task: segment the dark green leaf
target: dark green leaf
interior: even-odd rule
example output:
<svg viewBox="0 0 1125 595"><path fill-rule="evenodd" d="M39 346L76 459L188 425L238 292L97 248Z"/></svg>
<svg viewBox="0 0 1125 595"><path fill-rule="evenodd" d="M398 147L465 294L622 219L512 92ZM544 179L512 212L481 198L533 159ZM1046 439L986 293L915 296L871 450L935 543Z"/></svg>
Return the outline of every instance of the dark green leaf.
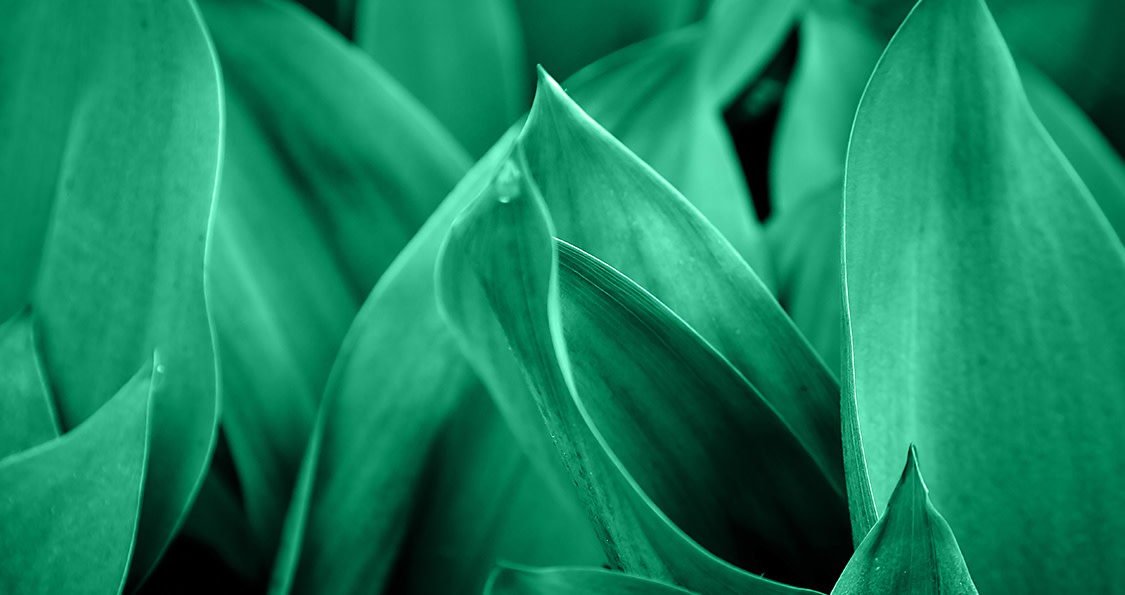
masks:
<svg viewBox="0 0 1125 595"><path fill-rule="evenodd" d="M468 166L468 159L442 129L388 75L322 23L296 6L260 0L205 0L202 5L224 67L229 109L228 144L216 222L214 255L209 267L225 401L223 422L241 482L250 521L262 552L275 551L286 507L334 356L364 297L386 267Z"/></svg>
<svg viewBox="0 0 1125 595"><path fill-rule="evenodd" d="M889 496L897 471L896 457L911 441L926 449L934 501L955 528L976 582L984 592L1111 592L1125 579L1113 560L1125 558L1125 515L1120 511L1125 453L1120 447L1120 429L1125 419L1125 319L1125 249L1031 110L1013 62L985 6L978 0L923 0L901 28L876 68L858 111L849 153L844 212L844 281L848 392L857 402L862 441L876 502Z"/></svg>
<svg viewBox="0 0 1125 595"><path fill-rule="evenodd" d="M874 526L855 553L833 590L832 595L893 594L900 595L973 595L977 593L954 535L949 525L933 505L919 469L915 448L910 446L905 469L886 506L886 513Z"/></svg>
<svg viewBox="0 0 1125 595"><path fill-rule="evenodd" d="M0 501L0 592L12 595L36 595L46 593L120 593L124 586L137 531L149 453L152 405L168 386L159 357L154 364L145 365L121 390L86 420L61 437L0 461L0 482L4 494Z"/></svg>
<svg viewBox="0 0 1125 595"><path fill-rule="evenodd" d="M466 396L443 429L435 445L415 513L415 520L396 567L396 578L387 592L402 593L480 593L498 560L534 565L557 564L598 566L604 562L604 553L572 489L561 493L532 467L486 391L480 389Z"/></svg>
<svg viewBox="0 0 1125 595"><path fill-rule="evenodd" d="M217 409L213 352L204 295L203 264L220 155L222 112L218 76L211 48L192 4L185 1L66 2L53 0L9 5L0 28L0 96L5 97L0 109L0 177L7 181L0 235L16 246L1 253L34 272L34 286L19 273L5 289L16 289L18 301L30 301L41 343L43 358L64 430L75 427L98 409L159 348L171 379L153 411L152 467L146 492L131 577L139 580L150 570L179 524L202 480L215 441Z"/></svg>
<svg viewBox="0 0 1125 595"><path fill-rule="evenodd" d="M804 573L804 581L818 581L816 568L825 569L830 584L849 551L843 499L776 413L716 351L659 301L608 266L569 246L558 271L551 227L524 155L531 122L520 145L475 206L454 226L440 266L442 304L469 342L478 336L485 346L510 345L543 413L548 429L575 481L615 566L654 577L672 579L698 590L739 585L755 592L784 592L788 588L742 572L714 557L685 535L673 520L711 549L760 570L764 566L779 575L793 570L785 553L800 542L812 571ZM753 455L765 453L756 440L770 442L773 456L767 464ZM481 353L482 358L512 357L502 351ZM549 119L543 126L568 125Z"/></svg>
<svg viewBox="0 0 1125 595"><path fill-rule="evenodd" d="M490 579L484 595L581 595L596 593L603 595L692 595L689 591L667 584L614 571L590 568L532 568L505 564L496 570Z"/></svg>
<svg viewBox="0 0 1125 595"><path fill-rule="evenodd" d="M0 382L0 404L4 413L0 420L0 459L23 451L57 437L60 432L58 417L53 403L53 399L40 356L30 313L26 309L0 326Z"/></svg>
<svg viewBox="0 0 1125 595"><path fill-rule="evenodd" d="M605 58L584 69L566 82L575 99L590 116L602 124L678 190L719 230L767 284L772 278L760 225L754 215L749 193L733 147L721 117L722 107L719 96L703 83L700 67L711 29L700 23L629 47Z"/></svg>

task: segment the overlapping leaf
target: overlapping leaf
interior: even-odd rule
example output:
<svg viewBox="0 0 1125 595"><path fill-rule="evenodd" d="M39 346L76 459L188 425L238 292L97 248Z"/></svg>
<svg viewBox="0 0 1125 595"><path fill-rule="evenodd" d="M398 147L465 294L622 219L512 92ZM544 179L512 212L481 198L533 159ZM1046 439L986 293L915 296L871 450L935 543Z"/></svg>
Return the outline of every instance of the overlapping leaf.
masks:
<svg viewBox="0 0 1125 595"><path fill-rule="evenodd" d="M3 416L0 420L0 459L18 453L57 437L61 431L50 388L47 382L35 336L30 311L23 311L0 326L0 362L4 362L0 370L0 402L3 408Z"/></svg>
<svg viewBox="0 0 1125 595"><path fill-rule="evenodd" d="M204 299L203 264L221 145L221 99L212 51L191 2L132 1L73 4L53 1L11 4L0 27L0 94L5 98L0 108L0 175L7 183L0 219L5 271L14 271L10 282L5 279L3 307L31 302L45 365L64 429L72 428L94 413L159 348L171 380L153 407L152 462L132 570L134 580L143 577L156 561L195 495L215 442L217 403L212 345Z"/></svg>
<svg viewBox="0 0 1125 595"><path fill-rule="evenodd" d="M904 595L973 595L977 593L953 532L949 525L933 505L919 469L916 450L911 446L903 473L888 502L885 515L877 522L854 554L832 591L832 595L850 595L894 593Z"/></svg>
<svg viewBox="0 0 1125 595"><path fill-rule="evenodd" d="M296 6L262 0L215 1L202 2L223 65L229 103L228 149L216 219L215 253L208 272L212 284L223 388L227 399L223 422L245 496L246 507L262 552L275 550L284 513L334 356L354 315L378 277L467 167L467 157L438 125L385 72L323 24Z"/></svg>
<svg viewBox="0 0 1125 595"><path fill-rule="evenodd" d="M593 593L608 595L690 595L689 591L667 584L618 572L588 568L528 568L505 564L493 574L484 595L575 595Z"/></svg>
<svg viewBox="0 0 1125 595"><path fill-rule="evenodd" d="M850 395L858 401L859 424L876 502L891 493L895 457L910 441L926 448L934 502L957 529L966 559L983 591L1112 592L1121 584L1120 568L1109 562L1122 557L1122 504L1120 426L1125 417L1125 311L1119 305L1125 290L1125 252L1102 214L1031 111L1010 56L982 1L924 0L912 13L887 49L867 89L857 115L849 154L844 215L844 270Z"/></svg>
<svg viewBox="0 0 1125 595"><path fill-rule="evenodd" d="M613 255L633 256L635 269L658 282L661 274L644 262L662 252L645 246L640 230L648 226L652 236L686 234L689 239L664 253L666 269L706 242L692 232L717 233L693 212L682 218L663 217L664 211L676 212L683 200L595 125L546 78L512 160L502 167L492 188L453 233L441 268L443 303L468 342L481 341L481 367L497 367L510 357L503 343L510 344L548 422L548 426L608 544L607 551L615 564L637 572L712 585L747 580L755 588L780 588L776 585L763 586L702 552L649 502L646 492L691 534L709 547L749 565L761 564L777 575L786 572L785 543L803 542L834 581L833 556L848 548L841 493L831 472L818 468L816 447L798 446L794 434L738 372L680 319L632 282L614 284L607 294L626 301L568 302L566 296L602 294L563 290L563 321L551 327L553 296L549 283L553 254L546 223L534 210L536 188L543 187L553 210L574 219L586 214L585 226L574 224L570 230L599 243ZM768 476L779 467L766 463L742 476L722 450L738 443L734 451L752 461L756 450L741 441L768 435L794 456L777 455L791 467L790 488L775 487L794 503L813 497L819 504L802 507L823 511L814 528L774 531L768 527L778 519L759 516L769 509L800 526L802 522L780 511L786 507L740 482L758 473ZM607 241L614 226L631 227L637 243ZM682 410L687 395L708 395L695 405L708 414ZM749 436L725 432L720 424L739 420ZM567 304L576 305L573 334L567 329ZM736 507L723 498L739 498L756 504ZM700 254L695 262L714 263L715 254ZM621 276L599 262L598 269L613 272L601 282ZM597 159L600 167L582 167L584 159ZM745 268L753 289L765 291ZM747 531L740 540L731 533L741 526ZM805 571L806 580L815 581L818 570ZM658 457L661 442L673 451ZM620 320L621 327L607 326L606 320ZM578 163L559 157L579 154ZM709 566L720 567L712 574L701 570ZM669 474L692 478L672 481ZM650 402L633 400L646 393Z"/></svg>
<svg viewBox="0 0 1125 595"><path fill-rule="evenodd" d="M0 591L13 595L52 593L121 593L133 554L150 451L151 413L153 402L168 385L161 363L145 365L120 391L83 422L63 436L0 461L0 481L5 495L0 499Z"/></svg>
<svg viewBox="0 0 1125 595"><path fill-rule="evenodd" d="M517 10L512 0L484 0L449 2L438 0L366 0L358 4L355 35L356 43L370 54L413 94L475 156L482 155L526 109L530 102L529 65L525 62L524 43Z"/></svg>

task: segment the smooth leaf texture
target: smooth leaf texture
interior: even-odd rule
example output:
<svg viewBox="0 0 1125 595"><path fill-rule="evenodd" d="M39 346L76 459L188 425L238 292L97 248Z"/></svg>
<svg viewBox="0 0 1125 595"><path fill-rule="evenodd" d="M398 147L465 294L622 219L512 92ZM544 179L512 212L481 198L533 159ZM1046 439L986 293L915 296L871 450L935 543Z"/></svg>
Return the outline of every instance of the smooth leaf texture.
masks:
<svg viewBox="0 0 1125 595"><path fill-rule="evenodd" d="M957 530L967 563L981 592L1114 592L1122 583L1121 569L1111 561L1125 557L1122 474L1125 456L1118 441L1125 416L1125 311L1119 305L1125 290L1125 251L1092 199L1031 111L1013 62L985 6L978 0L924 0L901 27L876 68L858 110L849 153L844 210L844 281L848 394L858 402L859 426L876 503L890 494L897 468L895 457L913 441L927 453L933 500Z"/></svg>
<svg viewBox="0 0 1125 595"><path fill-rule="evenodd" d="M767 284L772 278L761 228L754 215L750 196L731 141L721 118L722 107L717 93L712 92L703 79L702 58L712 28L700 23L626 48L584 69L566 82L574 98L591 117L602 124L678 190L719 230Z"/></svg>
<svg viewBox="0 0 1125 595"><path fill-rule="evenodd" d="M904 471L886 507L886 513L876 524L851 559L833 590L832 595L894 594L909 595L973 595L977 593L954 535L949 525L933 505L918 466L916 449L911 445Z"/></svg>
<svg viewBox="0 0 1125 595"><path fill-rule="evenodd" d="M496 570L490 579L485 595L580 595L595 593L603 595L692 595L689 591L667 584L618 572L588 568L531 568L505 564Z"/></svg>
<svg viewBox="0 0 1125 595"><path fill-rule="evenodd" d="M47 371L63 428L71 429L94 413L159 348L171 379L153 407L152 465L131 573L134 579L142 578L157 560L191 502L209 462L216 435L217 401L213 351L204 296L203 265L220 158L222 106L214 55L191 2L131 0L123 2L89 2L78 6L58 1L12 4L0 28L0 80L1 178L7 180L0 235L16 246L2 253L22 264L37 263L33 287L22 286L19 274L12 285L32 307Z"/></svg>
<svg viewBox="0 0 1125 595"><path fill-rule="evenodd" d="M0 402L3 412L0 422L0 459L23 451L57 437L61 431L52 396L40 356L31 316L29 311L23 311L0 326Z"/></svg>
<svg viewBox="0 0 1125 595"><path fill-rule="evenodd" d="M677 580L691 587L726 585L768 591L786 588L742 572L718 560L691 541L652 502L665 507L668 515L709 547L737 559L785 572L785 556L776 552L801 539L834 578L841 566L832 567L835 534L847 535L843 501L790 430L727 362L667 308L614 270L571 247L556 289L552 234L531 173L524 160L534 120L553 116L533 113L520 144L476 205L456 224L445 249L440 271L442 303L469 343L476 337L488 348L481 357L505 358L505 340L515 353L560 452L603 539L612 564L640 574ZM779 493L819 500L808 508L821 513L813 536L769 529L783 505L749 486L751 475L770 473L790 464L794 473L779 481ZM728 454L761 452L742 440L770 440L786 454L759 468L748 458L741 472ZM682 399L687 395L708 395L714 399L696 409ZM755 502L756 506L731 506L731 499ZM757 432L733 432L738 423ZM564 296L560 313L555 290ZM597 282L611 283L609 291L598 287Z"/></svg>
<svg viewBox="0 0 1125 595"><path fill-rule="evenodd" d="M358 3L355 31L355 41L400 82L475 156L483 154L528 107L531 100L530 65L526 63L519 15L512 0L482 0L451 2L440 0L366 0Z"/></svg>
<svg viewBox="0 0 1125 595"><path fill-rule="evenodd" d="M152 405L169 384L158 357L155 364L146 365L92 416L61 437L0 461L0 590L6 594L15 595L51 593L121 593L133 551L149 457Z"/></svg>
<svg viewBox="0 0 1125 595"><path fill-rule="evenodd" d="M700 59L703 83L721 108L727 107L745 86L762 72L795 25L806 0L714 0L710 6L705 21L708 33Z"/></svg>
<svg viewBox="0 0 1125 595"><path fill-rule="evenodd" d="M440 429L465 396L481 388L438 312L434 287L434 264L440 242L456 214L488 181L480 176L505 153L502 145L473 169L415 236L376 285L354 321L334 365L299 477L297 492L286 519L285 534L274 572L271 593L352 593L359 589L379 592L390 578L396 552L403 542L429 452Z"/></svg>
<svg viewBox="0 0 1125 595"><path fill-rule="evenodd" d="M641 285L685 320L734 365L790 425L833 484L843 486L840 462L838 387L787 318L771 294L730 245L678 192L580 110L545 73L541 73L540 91L520 141L536 186L540 189L560 239L594 255ZM725 312L739 312L738 316L724 316Z"/></svg>
<svg viewBox="0 0 1125 595"><path fill-rule="evenodd" d="M498 560L534 565L553 564L596 566L604 563L604 553L581 507L573 494L559 494L531 464L485 390L478 390L465 396L442 430L431 455L412 526L388 592L399 593L481 593Z"/></svg>
<svg viewBox="0 0 1125 595"><path fill-rule="evenodd" d="M228 143L216 223L214 256L209 268L225 400L224 427L237 468L251 525L263 553L276 550L287 504L332 362L359 306L382 272L469 165L467 156L391 77L313 16L295 6L264 0L207 0L201 3L224 68L229 111Z"/></svg>

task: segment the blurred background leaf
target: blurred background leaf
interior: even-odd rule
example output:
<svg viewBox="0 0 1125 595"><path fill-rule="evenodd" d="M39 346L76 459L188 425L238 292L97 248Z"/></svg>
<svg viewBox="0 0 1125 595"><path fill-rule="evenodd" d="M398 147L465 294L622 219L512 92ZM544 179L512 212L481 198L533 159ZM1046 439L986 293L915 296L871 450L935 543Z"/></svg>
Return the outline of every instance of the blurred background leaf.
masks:
<svg viewBox="0 0 1125 595"><path fill-rule="evenodd" d="M844 217L844 284L849 330L844 340L855 375L844 375L856 402L875 503L887 500L897 469L896 457L911 441L926 449L933 499L957 532L970 570L982 591L1112 591L1122 582L1112 561L1121 557L1122 507L1120 425L1125 416L1124 312L1119 301L1125 290L1125 250L1094 201L1037 120L1022 89L1016 66L982 1L925 0L914 11L884 55L859 108L850 148Z"/></svg>
<svg viewBox="0 0 1125 595"><path fill-rule="evenodd" d="M0 370L0 401L4 407L4 414L0 421L0 459L23 451L57 437L61 431L53 396L46 378L30 311L24 310L0 326L0 360L5 364Z"/></svg>
<svg viewBox="0 0 1125 595"><path fill-rule="evenodd" d="M885 512L856 551L832 591L832 595L851 595L892 593L906 595L973 595L977 593L954 535L949 525L933 505L919 469L916 450L912 445L909 450L905 468L885 508Z"/></svg>
<svg viewBox="0 0 1125 595"><path fill-rule="evenodd" d="M202 5L223 65L229 106L228 146L216 219L215 253L209 268L226 405L223 422L241 487L243 502L261 554L269 558L276 549L286 508L333 359L360 304L383 271L469 164L464 152L400 86L368 58L300 7L267 0L204 1Z"/></svg>
<svg viewBox="0 0 1125 595"><path fill-rule="evenodd" d="M498 568L490 580L484 595L573 595L591 593L599 593L605 595L690 595L690 592L674 586L643 578L601 569L556 567L552 568L534 568L505 565Z"/></svg>

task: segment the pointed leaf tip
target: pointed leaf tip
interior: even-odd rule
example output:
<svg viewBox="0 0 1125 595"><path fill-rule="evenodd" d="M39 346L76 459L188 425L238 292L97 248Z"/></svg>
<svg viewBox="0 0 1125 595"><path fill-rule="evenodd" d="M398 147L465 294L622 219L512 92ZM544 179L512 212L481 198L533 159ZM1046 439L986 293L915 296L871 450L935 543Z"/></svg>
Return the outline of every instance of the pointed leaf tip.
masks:
<svg viewBox="0 0 1125 595"><path fill-rule="evenodd" d="M869 593L899 593L911 595L973 594L977 593L951 527L933 505L917 462L918 457L916 447L911 443L901 478L887 504L886 513L875 525L858 548L832 591L832 595L857 595Z"/></svg>

